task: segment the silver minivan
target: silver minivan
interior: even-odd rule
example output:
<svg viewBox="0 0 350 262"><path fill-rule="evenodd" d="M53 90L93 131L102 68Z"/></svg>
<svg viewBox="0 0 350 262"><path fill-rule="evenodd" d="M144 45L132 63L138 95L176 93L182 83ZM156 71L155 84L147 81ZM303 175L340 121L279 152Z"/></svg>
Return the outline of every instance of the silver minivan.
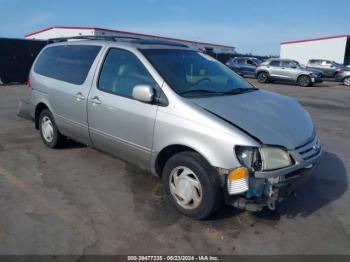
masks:
<svg viewBox="0 0 350 262"><path fill-rule="evenodd" d="M108 153L161 177L166 195L174 207L183 214L196 219L204 219L218 210L224 202L239 208L254 211L262 210L266 206L271 209L294 190L297 185L307 178L322 153L320 142L309 114L293 99L254 87L224 65L209 56L191 49L179 43L137 39L114 39L114 41L88 40L68 41L49 45L41 51L31 69L29 83L32 89L31 112L44 143L51 148L58 148L69 138Z"/></svg>

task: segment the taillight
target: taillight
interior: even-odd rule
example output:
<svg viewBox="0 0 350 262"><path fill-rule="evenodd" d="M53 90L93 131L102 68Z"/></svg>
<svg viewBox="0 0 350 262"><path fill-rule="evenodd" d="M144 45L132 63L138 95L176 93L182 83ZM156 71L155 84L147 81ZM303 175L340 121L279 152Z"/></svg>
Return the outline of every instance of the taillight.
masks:
<svg viewBox="0 0 350 262"><path fill-rule="evenodd" d="M343 70L339 70L338 69L337 74L341 74L345 72Z"/></svg>
<svg viewBox="0 0 350 262"><path fill-rule="evenodd" d="M32 86L32 82L30 78L29 77L27 81L27 85L30 89Z"/></svg>

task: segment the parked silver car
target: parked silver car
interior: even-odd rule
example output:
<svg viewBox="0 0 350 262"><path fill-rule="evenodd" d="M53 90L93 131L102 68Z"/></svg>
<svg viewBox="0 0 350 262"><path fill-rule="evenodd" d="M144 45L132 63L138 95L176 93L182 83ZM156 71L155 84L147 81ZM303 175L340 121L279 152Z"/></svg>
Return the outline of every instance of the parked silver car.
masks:
<svg viewBox="0 0 350 262"><path fill-rule="evenodd" d="M315 83L321 83L322 79L321 72L314 70L310 70L305 68L300 65L297 61L288 59L270 59L259 65L256 69L256 77L260 83L265 83L271 81L283 81L296 83L304 87L311 86Z"/></svg>
<svg viewBox="0 0 350 262"><path fill-rule="evenodd" d="M231 58L225 63L228 67L241 76L250 75L250 76L254 76L255 74L256 68L260 63L261 65L262 61L256 58L252 57L233 57L235 58Z"/></svg>
<svg viewBox="0 0 350 262"><path fill-rule="evenodd" d="M335 76L335 81L340 82L341 82L346 86L350 86L350 67L349 70L338 70Z"/></svg>
<svg viewBox="0 0 350 262"><path fill-rule="evenodd" d="M334 78L336 75L337 71L345 68L344 65L339 64L333 61L322 59L310 59L307 64L307 69L312 70L314 69L321 70L322 74L323 77L332 78Z"/></svg>
<svg viewBox="0 0 350 262"><path fill-rule="evenodd" d="M177 43L135 39L131 40L101 41L94 40L72 41L49 45L38 56L30 72L30 83L32 90L31 113L35 120L35 127L39 129L43 141L49 148L56 148L62 145L67 137L116 156L162 178L166 194L170 201L181 213L196 219L206 218L218 209L224 201L236 207L256 211L261 210L265 205L274 210L276 201L280 201L310 174L322 152L320 142L309 114L294 99L255 88L228 68L209 56L190 49Z"/></svg>

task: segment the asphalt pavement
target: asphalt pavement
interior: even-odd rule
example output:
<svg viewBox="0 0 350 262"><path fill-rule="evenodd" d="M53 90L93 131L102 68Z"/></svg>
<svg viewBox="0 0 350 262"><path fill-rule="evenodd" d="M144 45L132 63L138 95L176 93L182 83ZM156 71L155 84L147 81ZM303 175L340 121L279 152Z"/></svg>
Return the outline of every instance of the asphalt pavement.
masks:
<svg viewBox="0 0 350 262"><path fill-rule="evenodd" d="M257 84L255 79L247 79L256 86L296 98L312 116L325 150L320 162L312 177L296 191L296 195L279 204L278 210L255 213L243 211L227 206L219 213L206 221L195 221L178 214L165 199L159 179L106 154L71 141L64 149L52 150L45 147L31 121L17 117L17 106L20 98L28 95L29 89L23 85L0 86L0 254L350 254L350 196L348 185L350 170L350 89L333 82L325 82L314 87L302 88L294 85L276 84Z"/></svg>

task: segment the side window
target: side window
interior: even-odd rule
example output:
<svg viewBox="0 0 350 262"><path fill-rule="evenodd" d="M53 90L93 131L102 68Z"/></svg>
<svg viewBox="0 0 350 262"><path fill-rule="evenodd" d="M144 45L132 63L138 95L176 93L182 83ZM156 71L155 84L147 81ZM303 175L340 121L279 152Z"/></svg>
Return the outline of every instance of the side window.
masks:
<svg viewBox="0 0 350 262"><path fill-rule="evenodd" d="M252 60L248 59L247 62L247 64L251 65L255 65L255 64Z"/></svg>
<svg viewBox="0 0 350 262"><path fill-rule="evenodd" d="M34 72L41 75L59 80L73 84L79 85L83 84L91 67L92 64L101 48L101 46L81 45L61 45L57 46L49 47L45 49L38 59L34 67Z"/></svg>
<svg viewBox="0 0 350 262"><path fill-rule="evenodd" d="M236 62L238 64L245 64L245 59L237 59Z"/></svg>
<svg viewBox="0 0 350 262"><path fill-rule="evenodd" d="M280 61L276 60L274 60L270 62L270 66L277 67L281 66L280 65Z"/></svg>
<svg viewBox="0 0 350 262"><path fill-rule="evenodd" d="M156 86L156 83L152 77L141 62L135 55L130 52L125 50L112 48L108 52L101 70L100 75L98 82L98 88L101 90L118 95L128 97L132 97L132 93L133 89L136 85L142 84L146 84Z"/></svg>
<svg viewBox="0 0 350 262"><path fill-rule="evenodd" d="M317 65L317 63L318 65L317 60L309 60L308 64L313 65Z"/></svg>
<svg viewBox="0 0 350 262"><path fill-rule="evenodd" d="M327 67L331 66L331 62L327 60L323 60L321 64L323 66L329 66Z"/></svg>
<svg viewBox="0 0 350 262"><path fill-rule="evenodd" d="M294 66L294 69L297 65L297 63L293 61L281 61L281 67L288 68L293 68Z"/></svg>

